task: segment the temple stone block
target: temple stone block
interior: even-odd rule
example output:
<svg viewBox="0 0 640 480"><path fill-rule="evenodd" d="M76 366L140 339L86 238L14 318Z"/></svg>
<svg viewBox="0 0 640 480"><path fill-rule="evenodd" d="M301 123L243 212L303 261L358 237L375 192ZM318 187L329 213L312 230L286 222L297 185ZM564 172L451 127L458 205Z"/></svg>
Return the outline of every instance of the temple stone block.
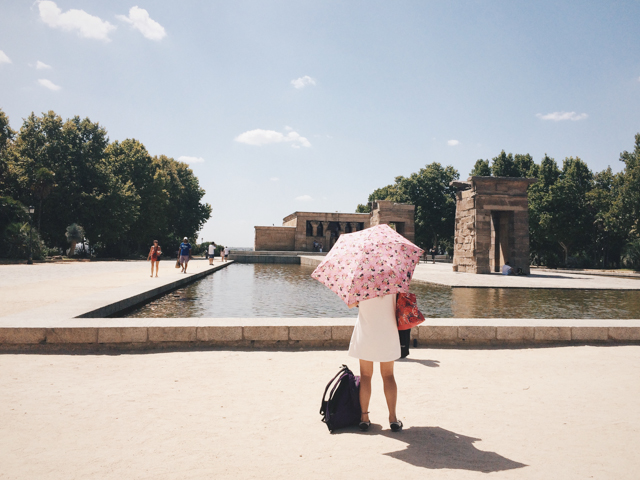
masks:
<svg viewBox="0 0 640 480"><path fill-rule="evenodd" d="M370 203L371 213L342 213L312 212L296 212L284 218L282 226L255 226L254 251L317 251L321 243L323 252L329 251L342 234L356 232L380 224L388 224L399 233L411 241L415 242L415 229L414 222L415 206L379 200Z"/></svg>
<svg viewBox="0 0 640 480"><path fill-rule="evenodd" d="M466 181L455 181L450 184L458 189L456 208L453 267L453 271L484 274L499 271L507 261L515 270L521 269L523 273L530 274L528 201L527 194L528 186L537 180L532 178L488 177L472 176Z"/></svg>

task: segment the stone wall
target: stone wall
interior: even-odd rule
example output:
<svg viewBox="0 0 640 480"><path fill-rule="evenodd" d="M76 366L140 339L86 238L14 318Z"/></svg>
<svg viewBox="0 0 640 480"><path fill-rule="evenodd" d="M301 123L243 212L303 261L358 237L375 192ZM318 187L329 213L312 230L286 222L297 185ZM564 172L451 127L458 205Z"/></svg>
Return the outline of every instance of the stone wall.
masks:
<svg viewBox="0 0 640 480"><path fill-rule="evenodd" d="M415 242L415 206L413 205L395 203L391 201L375 200L371 205L372 209L370 222L370 226L385 224L393 224L397 232L412 242Z"/></svg>
<svg viewBox="0 0 640 480"><path fill-rule="evenodd" d="M527 188L536 179L503 177L483 177L473 176L465 182L450 182L458 188L456 210L453 267L454 271L482 274L500 271L501 266L508 261L514 269L521 268L523 272L529 274L529 229Z"/></svg>
<svg viewBox="0 0 640 480"><path fill-rule="evenodd" d="M294 212L283 219L283 227L256 227L255 236L254 251L261 251L268 250L314 252L314 242L322 244L324 253L329 251L341 234L356 232L380 224L394 224L397 231L411 241L415 241L414 213L415 206L395 203L390 201L375 201L372 206L372 213Z"/></svg>
<svg viewBox="0 0 640 480"><path fill-rule="evenodd" d="M296 250L295 246L296 228L288 226L274 227L265 227L255 226L255 232L254 249L257 251L291 251Z"/></svg>

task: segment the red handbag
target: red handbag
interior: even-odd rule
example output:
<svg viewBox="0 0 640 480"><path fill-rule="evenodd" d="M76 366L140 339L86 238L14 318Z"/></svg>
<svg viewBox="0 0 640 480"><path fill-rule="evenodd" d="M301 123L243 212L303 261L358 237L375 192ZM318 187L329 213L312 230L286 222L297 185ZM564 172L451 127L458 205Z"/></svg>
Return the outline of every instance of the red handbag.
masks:
<svg viewBox="0 0 640 480"><path fill-rule="evenodd" d="M416 326L425 321L425 318L418 308L417 304L416 295L411 293L397 293L396 314L398 330L408 330Z"/></svg>

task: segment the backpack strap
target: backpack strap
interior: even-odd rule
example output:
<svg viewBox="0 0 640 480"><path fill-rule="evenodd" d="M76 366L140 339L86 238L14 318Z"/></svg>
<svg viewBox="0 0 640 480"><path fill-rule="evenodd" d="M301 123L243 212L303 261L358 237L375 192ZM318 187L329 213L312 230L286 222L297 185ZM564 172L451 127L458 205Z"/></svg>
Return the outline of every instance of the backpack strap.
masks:
<svg viewBox="0 0 640 480"><path fill-rule="evenodd" d="M322 416L325 414L326 396L327 392L337 378L349 370L347 366L343 364L339 371L327 385L324 392L322 399L321 407L319 412ZM338 380L333 387L330 394L328 399L330 399L340 382Z"/></svg>

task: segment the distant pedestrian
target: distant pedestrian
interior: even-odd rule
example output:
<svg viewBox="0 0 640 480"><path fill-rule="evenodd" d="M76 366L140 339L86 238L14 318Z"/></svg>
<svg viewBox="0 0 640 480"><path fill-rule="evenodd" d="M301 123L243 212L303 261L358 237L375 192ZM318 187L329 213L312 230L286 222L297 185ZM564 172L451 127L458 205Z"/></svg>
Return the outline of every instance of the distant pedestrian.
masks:
<svg viewBox="0 0 640 480"><path fill-rule="evenodd" d="M158 271L159 261L162 253L161 248L159 245L158 240L154 240L153 245L150 250L147 261L151 260L151 277L153 277L154 263L155 265L155 269L156 273L155 276L158 277Z"/></svg>
<svg viewBox="0 0 640 480"><path fill-rule="evenodd" d="M323 252L323 245L324 244L320 243L318 245L318 250L319 252Z"/></svg>
<svg viewBox="0 0 640 480"><path fill-rule="evenodd" d="M223 251L224 253L224 260L225 262L228 261L228 258L230 251L228 246L225 246Z"/></svg>
<svg viewBox="0 0 640 480"><path fill-rule="evenodd" d="M209 265L212 265L215 253L216 244L213 242L211 242L208 247L208 255Z"/></svg>
<svg viewBox="0 0 640 480"><path fill-rule="evenodd" d="M437 250L436 246L434 245L430 251L431 256L432 260L432 263L435 264L435 258Z"/></svg>
<svg viewBox="0 0 640 480"><path fill-rule="evenodd" d="M192 246L189 242L187 237L184 237L183 241L180 246L179 251L179 259L180 265L182 269L181 272L186 273L187 268L191 253Z"/></svg>
<svg viewBox="0 0 640 480"><path fill-rule="evenodd" d="M514 275L515 273L509 262L508 261L502 266L501 271L502 275Z"/></svg>

